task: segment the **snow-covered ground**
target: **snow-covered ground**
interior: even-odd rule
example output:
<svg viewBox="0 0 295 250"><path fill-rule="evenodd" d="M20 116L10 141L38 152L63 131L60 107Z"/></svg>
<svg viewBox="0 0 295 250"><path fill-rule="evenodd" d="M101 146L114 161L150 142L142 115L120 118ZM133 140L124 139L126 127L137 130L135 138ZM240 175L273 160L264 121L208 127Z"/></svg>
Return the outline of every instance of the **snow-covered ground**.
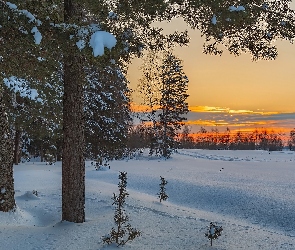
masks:
<svg viewBox="0 0 295 250"><path fill-rule="evenodd" d="M36 250L55 249L70 250L87 249L92 250L117 248L103 245L101 237L110 232L114 224L113 220L114 210L111 198L114 193L118 193L118 171L126 171L128 178L128 191L130 195L126 201L126 211L129 215L131 225L141 231L142 235L122 248L141 250L191 249L234 250L238 249L257 250L295 249L295 153L288 151L277 152L257 151L220 151L198 150L180 150L177 154L173 154L171 160L162 160L141 156L136 159L110 162L111 168L104 171L96 171L90 162L86 162L86 222L81 224L61 222L61 162L51 166L44 163L28 163L17 165L14 169L17 209L15 213L0 213L0 250ZM204 235L211 221L224 228L221 236L213 242L213 248ZM168 200L160 203L157 195L159 191L160 175L168 181L167 188ZM38 197L31 193L37 191Z"/></svg>

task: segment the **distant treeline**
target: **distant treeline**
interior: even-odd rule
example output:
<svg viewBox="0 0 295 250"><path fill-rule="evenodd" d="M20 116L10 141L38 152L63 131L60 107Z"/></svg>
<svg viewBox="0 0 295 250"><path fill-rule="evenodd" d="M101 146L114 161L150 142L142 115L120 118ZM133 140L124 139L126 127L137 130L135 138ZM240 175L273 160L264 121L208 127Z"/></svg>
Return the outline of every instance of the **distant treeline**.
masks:
<svg viewBox="0 0 295 250"><path fill-rule="evenodd" d="M186 133L180 134L179 143L179 148L191 148L206 149L239 150L255 150L262 149L260 150L278 151L282 150L284 146L282 135L278 134L274 132L269 132L266 130L255 130L251 132L243 132L239 131L233 133L228 130L225 132L219 132L217 129L209 132L202 128L201 132L193 134L186 135Z"/></svg>
<svg viewBox="0 0 295 250"><path fill-rule="evenodd" d="M295 150L295 129L291 130L290 136L265 129L258 129L248 132L236 131L238 132L232 132L227 128L225 132L221 132L217 129L207 130L203 127L196 133L191 133L191 132L188 126L184 126L183 131L178 134L178 136L175 140L176 148L202 149L223 150L257 150L280 151L286 146L291 150ZM148 147L151 143L150 138L152 138L150 126L141 124L133 129L130 133L129 147L133 148L134 147Z"/></svg>

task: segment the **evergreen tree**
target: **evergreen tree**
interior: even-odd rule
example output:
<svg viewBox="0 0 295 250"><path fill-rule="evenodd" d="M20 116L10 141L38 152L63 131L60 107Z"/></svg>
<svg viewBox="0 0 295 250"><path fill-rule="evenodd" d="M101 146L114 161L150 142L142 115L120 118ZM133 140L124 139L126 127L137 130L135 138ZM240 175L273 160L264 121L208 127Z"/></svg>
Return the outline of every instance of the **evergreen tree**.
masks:
<svg viewBox="0 0 295 250"><path fill-rule="evenodd" d="M139 89L143 97L143 104L144 104L150 107L147 113L148 120L153 124L149 127L150 141L151 139L150 150L150 155L154 154L163 156L168 159L172 151L176 146L176 131L180 129L182 125L182 121L186 119L181 116L188 112L188 105L185 101L188 96L186 93L187 89L188 79L183 72L181 61L169 52L154 54L150 52L147 56L144 64L142 68L143 72L143 78L140 80ZM162 57L161 62L159 59ZM158 63L162 63L159 66Z"/></svg>
<svg viewBox="0 0 295 250"><path fill-rule="evenodd" d="M212 244L213 242L213 238L214 240L217 239L220 235L221 237L221 233L223 230L222 226L218 226L211 222L210 223L210 224L208 232L205 233L205 235L210 241L211 246L214 244Z"/></svg>
<svg viewBox="0 0 295 250"><path fill-rule="evenodd" d="M124 245L129 241L131 241L137 237L140 236L141 232L140 231L136 229L131 227L130 223L128 223L129 219L129 217L126 213L125 209L124 208L126 199L129 195L126 189L127 187L127 173L125 172L120 172L119 179L120 180L118 185L119 189L119 194L117 195L114 193L112 198L114 202L112 204L116 206L115 210L114 221L116 225L116 228L112 228L110 235L103 237L103 242L109 244L113 243L114 241L118 246L122 245ZM123 238L127 236L127 240Z"/></svg>
<svg viewBox="0 0 295 250"><path fill-rule="evenodd" d="M127 85L127 80L121 71L119 67L115 65L112 65L99 72L95 69L87 69L88 74L87 75L88 83L86 84L84 92L85 114L85 127L86 149L86 154L92 158L103 158L105 161L122 157L126 148L127 136L131 120L130 109L129 105L130 101L129 96L129 91Z"/></svg>
<svg viewBox="0 0 295 250"><path fill-rule="evenodd" d="M150 151L150 155L154 154L161 156L160 144L161 140L159 130L158 115L159 111L161 95L161 85L159 84L160 78L161 66L163 59L163 53L158 51L151 50L146 53L143 57L143 63L141 67L142 72L142 76L137 86L138 90L141 95L142 99L142 104L148 108L142 113L144 114L139 117L143 123L147 122L152 124L151 126L149 125L146 126L146 130L148 137Z"/></svg>
<svg viewBox="0 0 295 250"><path fill-rule="evenodd" d="M72 222L81 223L85 221L85 165L84 154L85 150L84 137L84 114L83 109L84 105L83 96L83 57L81 53L79 53L70 40L66 40L66 44L69 49L63 51L64 55L63 62L64 60L63 69L64 74L63 83L64 87L63 106L63 147L62 170L62 220L66 220ZM77 1L65 0L64 3L64 22L72 25L76 23L81 24L82 10ZM71 36L71 32L66 30L65 35L69 37Z"/></svg>
<svg viewBox="0 0 295 250"><path fill-rule="evenodd" d="M188 44L187 32L164 35L161 28L156 28L152 25L154 21L170 20L180 16L193 28L199 29L206 40L204 51L208 53L218 54L222 52L218 45L224 45L231 53L238 55L244 52L248 52L256 59L273 59L277 57L277 51L272 42L278 39L292 40L295 36L294 19L294 11L290 10L288 0L276 1L263 1L259 0L244 2L242 7L229 6L228 1L156 1L152 0L144 1L107 1L103 0L91 1L66 0L42 1L31 0L27 1L16 0L12 3L0 0L1 44L0 49L1 61L0 83L5 78L12 76L34 82L39 82L39 89L61 66L63 70L63 147L63 219L75 222L81 222L85 221L84 210L85 193L84 138L83 109L83 85L86 81L83 66L96 65L103 71L106 62L111 60L128 62L133 56L140 56L142 49L162 50L169 43ZM97 47L93 50L88 46L89 42L93 43L100 31L106 31L105 35L113 38L108 31L117 36L117 44L111 52ZM102 47L106 46L110 49L115 43L106 45L101 39ZM104 51L106 55L94 59L93 55L102 55Z"/></svg>
<svg viewBox="0 0 295 250"><path fill-rule="evenodd" d="M178 131L181 127L186 119L184 115L188 113L188 104L186 100L188 96L187 92L188 84L188 80L187 76L183 73L183 67L180 60L173 55L168 53L163 62L160 81L160 84L162 84L160 106L161 112L159 115L159 122L161 130L161 140L162 138L161 146L162 154L165 158L169 158L172 151L175 147L175 139Z"/></svg>
<svg viewBox="0 0 295 250"><path fill-rule="evenodd" d="M151 143L150 144L149 127L144 123L140 123L140 124L135 126L131 126L129 130L127 142L127 148L128 152L127 152L129 157L133 157L136 152L138 152L139 155L143 153L143 149L149 147Z"/></svg>
<svg viewBox="0 0 295 250"><path fill-rule="evenodd" d="M182 148L194 148L194 139L191 135L190 137L191 129L188 127L190 126L185 125L181 134L180 133L179 143L179 147Z"/></svg>
<svg viewBox="0 0 295 250"><path fill-rule="evenodd" d="M162 199L164 201L166 201L169 197L166 192L166 185L168 184L168 180L167 182L164 177L160 176L161 182L159 185L160 187L160 193L159 191L158 196L160 200L161 203Z"/></svg>
<svg viewBox="0 0 295 250"><path fill-rule="evenodd" d="M295 145L295 129L293 129L290 131L289 146L290 150L292 150L292 147L294 151Z"/></svg>
<svg viewBox="0 0 295 250"><path fill-rule="evenodd" d="M158 51L159 52L153 51L148 51L143 57L143 62L140 68L142 72L142 76L139 81L137 88L142 98L142 104L149 108L146 110L149 121L155 121L156 119L155 113L157 109L158 109L160 105L161 93L160 88L161 90L161 85L159 84L160 78L161 67L163 60L163 53Z"/></svg>
<svg viewBox="0 0 295 250"><path fill-rule="evenodd" d="M13 167L12 141L7 115L5 111L4 104L2 100L3 96L1 86L0 89L0 146L0 212L7 212L13 210L15 207L14 190Z"/></svg>
<svg viewBox="0 0 295 250"><path fill-rule="evenodd" d="M128 62L133 55L139 55L143 47L161 47L161 43L166 41L187 43L186 34L176 33L171 36L163 35L160 28L151 28L152 22L167 11L165 2L151 5L148 1L143 3L122 1L118 2L92 1L82 1L72 0L47 2L31 0L32 1L14 1L17 5L1 1L1 34L5 46L0 47L2 72L0 80L13 75L28 81L39 82L39 89L61 66L63 74L62 80L63 90L63 161L62 166L63 170L62 189L62 219L75 222L83 222L85 218L84 212L85 190L84 142L83 97L83 86L86 81L84 67L97 65L101 72L109 62L122 60ZM111 54L100 47L94 46L98 43L105 45L109 48L113 46L101 39L95 44L96 38L103 34L108 38L113 37L108 33L100 30L106 30L116 35L117 45ZM25 71L18 67L20 63L29 63ZM95 48L91 49L87 46L89 42ZM98 58L92 57L105 53L105 55Z"/></svg>
<svg viewBox="0 0 295 250"><path fill-rule="evenodd" d="M14 164L18 164L20 160L20 152L25 150L29 153L41 156L42 161L44 153L51 149L48 147L56 147L56 143L58 132L61 128L62 120L61 114L62 104L62 90L59 85L54 82L49 82L44 85L43 89L37 92L35 89L28 88L28 83L24 83L22 79L12 77L5 80L4 91L4 100L6 105L10 126L14 135ZM22 137L26 137L27 145L22 145ZM26 150L34 148L34 151L29 152Z"/></svg>

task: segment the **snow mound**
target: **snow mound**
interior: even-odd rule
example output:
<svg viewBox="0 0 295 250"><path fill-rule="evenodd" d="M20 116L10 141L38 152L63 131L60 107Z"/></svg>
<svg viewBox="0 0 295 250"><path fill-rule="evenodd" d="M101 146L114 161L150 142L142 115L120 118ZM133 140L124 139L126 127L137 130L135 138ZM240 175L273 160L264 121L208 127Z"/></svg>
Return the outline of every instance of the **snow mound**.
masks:
<svg viewBox="0 0 295 250"><path fill-rule="evenodd" d="M38 192L35 190L31 191L26 191L25 194L21 195L22 196L17 197L18 199L29 200L36 200L40 199L38 196Z"/></svg>
<svg viewBox="0 0 295 250"><path fill-rule="evenodd" d="M32 226L36 224L36 220L32 215L25 211L21 209L17 206L15 210L16 211L6 212L8 213L0 212L0 224L2 225L17 226L22 225L29 226L27 225Z"/></svg>

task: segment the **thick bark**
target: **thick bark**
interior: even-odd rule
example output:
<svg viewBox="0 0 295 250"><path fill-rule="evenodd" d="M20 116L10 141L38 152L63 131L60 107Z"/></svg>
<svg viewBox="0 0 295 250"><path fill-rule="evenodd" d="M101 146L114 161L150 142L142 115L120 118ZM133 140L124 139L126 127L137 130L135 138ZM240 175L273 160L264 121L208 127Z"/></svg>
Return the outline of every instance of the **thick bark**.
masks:
<svg viewBox="0 0 295 250"><path fill-rule="evenodd" d="M40 161L43 162L44 160L43 146L43 141L42 139L40 146Z"/></svg>
<svg viewBox="0 0 295 250"><path fill-rule="evenodd" d="M84 133L83 86L83 76L81 58L75 45L74 46L69 44L69 46L65 52L64 50L64 86L63 109L63 144L62 167L62 220L79 223L85 222L85 212L84 208L85 204L85 179L84 142ZM75 8L71 0L64 0L64 17L66 23L75 19Z"/></svg>
<svg viewBox="0 0 295 250"><path fill-rule="evenodd" d="M83 97L83 87L81 79L81 68L79 55L68 55L65 57L64 74L64 88L63 111L63 145L62 168L62 220L70 221L72 222L81 223L85 221L85 214L84 210L85 198L85 172L84 149L84 142Z"/></svg>
<svg viewBox="0 0 295 250"><path fill-rule="evenodd" d="M5 212L12 211L15 207L14 190L13 167L13 145L11 137L9 133L9 124L7 119L7 115L5 111L5 107L3 103L1 91L0 89L0 211Z"/></svg>
<svg viewBox="0 0 295 250"><path fill-rule="evenodd" d="M14 164L17 165L20 161L20 144L21 130L17 129L16 129L14 141Z"/></svg>

